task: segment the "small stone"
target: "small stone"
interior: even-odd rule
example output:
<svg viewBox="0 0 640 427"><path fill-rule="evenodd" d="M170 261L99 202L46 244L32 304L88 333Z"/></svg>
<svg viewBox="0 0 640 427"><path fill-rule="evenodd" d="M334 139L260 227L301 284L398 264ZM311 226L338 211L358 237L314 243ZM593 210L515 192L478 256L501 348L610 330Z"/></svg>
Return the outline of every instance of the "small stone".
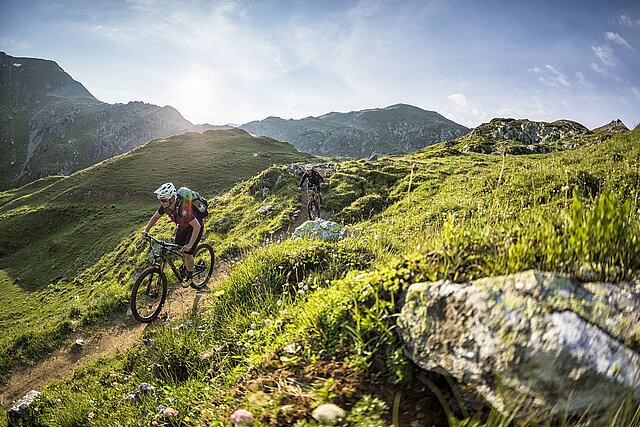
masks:
<svg viewBox="0 0 640 427"><path fill-rule="evenodd" d="M317 421L322 424L329 425L335 425L342 419L346 416L346 412L341 408L334 404L324 404L317 407L312 413L312 417Z"/></svg>
<svg viewBox="0 0 640 427"><path fill-rule="evenodd" d="M230 417L230 422L235 426L244 426L253 425L254 417L252 413L244 409L238 409L232 413Z"/></svg>

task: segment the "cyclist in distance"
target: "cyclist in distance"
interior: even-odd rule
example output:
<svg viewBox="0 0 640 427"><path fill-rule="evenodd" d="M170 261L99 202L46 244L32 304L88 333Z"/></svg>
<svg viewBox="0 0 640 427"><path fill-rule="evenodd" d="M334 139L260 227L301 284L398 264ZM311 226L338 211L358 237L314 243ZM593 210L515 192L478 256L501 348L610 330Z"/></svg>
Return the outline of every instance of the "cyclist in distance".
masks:
<svg viewBox="0 0 640 427"><path fill-rule="evenodd" d="M162 205L159 208L150 219L142 233L145 238L149 233L149 231L164 214L168 214L170 219L177 224L175 236L175 243L183 247L179 250L183 255L186 272L187 283L182 286L189 286L194 270L194 259L193 254L202 236L204 229L203 221L195 213L193 207L190 203L183 203L183 199L177 196L177 191L173 183L168 182L162 185L154 192Z"/></svg>
<svg viewBox="0 0 640 427"><path fill-rule="evenodd" d="M320 183L325 181L324 179L317 170L316 167L311 164L307 164L305 167L305 171L300 182L299 187L302 188L303 183L308 179L308 189L313 189L319 193L320 193Z"/></svg>

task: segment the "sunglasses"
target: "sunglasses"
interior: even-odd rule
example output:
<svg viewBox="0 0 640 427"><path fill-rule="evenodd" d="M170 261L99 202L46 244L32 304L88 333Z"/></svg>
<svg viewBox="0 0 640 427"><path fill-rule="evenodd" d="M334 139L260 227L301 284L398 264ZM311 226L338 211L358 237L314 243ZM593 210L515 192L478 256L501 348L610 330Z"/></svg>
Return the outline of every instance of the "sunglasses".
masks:
<svg viewBox="0 0 640 427"><path fill-rule="evenodd" d="M170 202L171 200L171 198L160 198L158 199L162 202Z"/></svg>

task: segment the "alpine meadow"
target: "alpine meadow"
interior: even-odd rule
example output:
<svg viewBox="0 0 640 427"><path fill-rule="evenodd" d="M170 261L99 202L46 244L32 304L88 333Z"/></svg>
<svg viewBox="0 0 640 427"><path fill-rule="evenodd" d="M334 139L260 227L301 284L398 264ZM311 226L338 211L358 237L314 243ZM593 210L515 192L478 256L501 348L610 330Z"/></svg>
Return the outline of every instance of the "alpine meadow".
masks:
<svg viewBox="0 0 640 427"><path fill-rule="evenodd" d="M316 425L326 418L313 411L332 404L340 410L331 421L345 425L546 425L592 425L593 420L606 425L639 425L637 366L616 364L599 374L599 382L619 384L602 396L592 387L593 399L606 400L612 406L575 406L563 389L554 402L535 398L535 378L527 394L511 392L518 373L537 350L520 353L523 336L535 334L547 320L536 304L555 312L570 312L603 331L636 361L640 336L637 305L640 264L639 203L640 130L585 132L541 153L517 155L518 139L478 139L481 131L408 154L356 160L321 160L320 169L330 178L322 206L328 218L346 228L343 239L290 238L292 222L304 215L296 186L299 178L288 165L302 156L289 145L236 130L207 131L152 141L136 150L65 177L51 176L2 194L2 236L20 237L2 242L3 335L1 367L4 380L62 346L81 353L70 337L93 332L126 315L131 284L146 264L149 247L138 234L156 205L148 191L167 174L196 188L211 199L204 240L214 247L219 264L226 265L225 277L208 290L206 306L179 319L159 319L131 347L81 366L70 378L49 383L28 410L31 425L226 425L239 408L248 412L254 425ZM520 319L515 324L506 319L497 338L511 352L480 376L494 375L488 395L473 388L478 378L459 376L456 363L425 370L402 329L410 285L473 284L479 278L498 278L531 270L555 275L536 290L515 295L506 289L476 285L504 295L504 301L493 302ZM421 308L425 327L439 320L444 309L447 320L428 332L437 347L455 349L460 329L473 330L477 325L456 325L456 305L475 303L426 293L422 298L439 298L437 308ZM177 143L198 161L188 170L169 161ZM581 387L580 377L595 369L574 353L572 369L585 364L572 385L556 377L555 387ZM172 227L167 220L155 231L158 237L172 237ZM542 370L560 376L563 369L551 360ZM624 308L619 292L634 309ZM505 121L499 120L483 125L496 127ZM456 356L477 361L481 356ZM486 323L498 322L486 313ZM469 352L474 337L466 337Z"/></svg>

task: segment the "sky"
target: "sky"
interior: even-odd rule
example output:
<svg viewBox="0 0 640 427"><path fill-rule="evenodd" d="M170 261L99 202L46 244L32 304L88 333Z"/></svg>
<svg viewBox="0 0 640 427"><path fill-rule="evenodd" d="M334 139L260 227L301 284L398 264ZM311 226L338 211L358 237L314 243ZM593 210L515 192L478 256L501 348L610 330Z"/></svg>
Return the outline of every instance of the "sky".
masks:
<svg viewBox="0 0 640 427"><path fill-rule="evenodd" d="M458 123L473 128L496 117L524 118L537 121L574 120L592 129L619 118L630 128L640 124L640 1L486 0L209 0L0 0L0 50L12 56L52 59L100 100L109 103L140 101L161 106L171 105L192 123L239 124L272 116L297 119L333 112L346 112L404 103L437 112Z"/></svg>

